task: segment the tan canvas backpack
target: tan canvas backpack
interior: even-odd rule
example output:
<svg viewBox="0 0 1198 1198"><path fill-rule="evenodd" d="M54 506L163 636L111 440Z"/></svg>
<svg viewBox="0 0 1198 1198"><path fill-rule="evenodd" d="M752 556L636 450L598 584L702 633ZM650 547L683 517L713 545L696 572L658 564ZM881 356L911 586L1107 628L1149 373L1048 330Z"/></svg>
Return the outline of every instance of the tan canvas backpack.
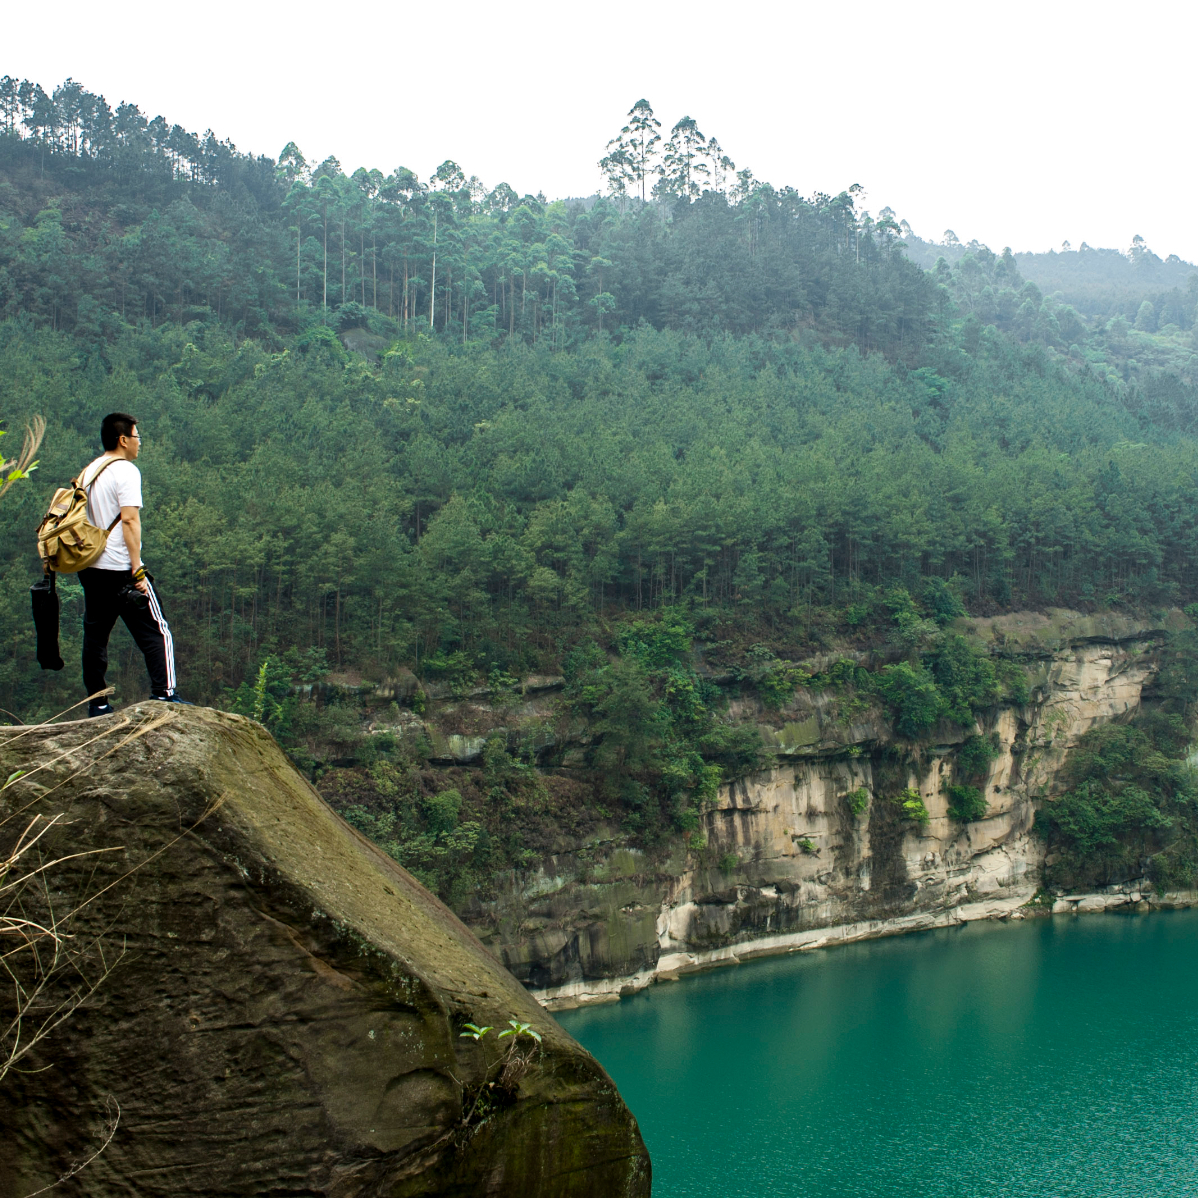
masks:
<svg viewBox="0 0 1198 1198"><path fill-rule="evenodd" d="M46 515L37 529L38 551L46 571L65 574L76 573L93 564L104 551L109 535L121 518L120 511L106 530L91 524L87 517L88 494L102 472L118 458L111 458L100 467L85 489L82 484L87 468L66 488L59 488L55 493Z"/></svg>

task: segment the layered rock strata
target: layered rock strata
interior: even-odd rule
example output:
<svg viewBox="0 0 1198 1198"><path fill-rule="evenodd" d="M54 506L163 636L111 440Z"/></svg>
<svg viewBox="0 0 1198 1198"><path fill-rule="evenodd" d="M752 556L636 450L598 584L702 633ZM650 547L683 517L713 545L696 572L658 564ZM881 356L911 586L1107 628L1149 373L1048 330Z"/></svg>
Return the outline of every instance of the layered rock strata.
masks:
<svg viewBox="0 0 1198 1198"><path fill-rule="evenodd" d="M777 760L772 768L724 787L704 823L705 850L697 854L679 842L664 862L598 840L549 857L537 878L501 897L487 932L510 969L550 1008L613 998L663 978L764 953L784 952L1019 912L1036 891L1044 847L1032 830L1037 802L1055 791L1064 757L1089 728L1133 716L1156 669L1156 649L1167 629L1185 623L1178 611L1150 621L1053 611L960 622L959 631L1021 662L1029 676L1031 700L1024 706L1001 708L976 729L941 727L935 744L916 753L895 744L892 731L874 715L846 725L825 702L806 699L781 723L762 728ZM945 791L960 744L971 734L993 735L998 750L984 781L985 817L965 824L950 818ZM897 797L906 789L917 791L930 816L925 826L904 818Z"/></svg>
<svg viewBox="0 0 1198 1198"><path fill-rule="evenodd" d="M27 770L0 794L0 828L9 838L33 816L56 821L38 848L54 865L23 893L24 912L43 921L56 910L79 970L53 973L43 999L55 1003L114 965L93 996L0 1086L0 1198L18 1198L51 1184L102 1145L116 1107L121 1114L107 1148L54 1192L101 1198L118 1195L388 1195L644 1196L650 1189L648 1158L634 1120L601 1067L559 1027L449 910L325 805L261 728L241 717L147 705L104 719L3 734L1 777ZM462 1037L465 1024L506 1028L511 1020L530 1024L542 1040Z"/></svg>

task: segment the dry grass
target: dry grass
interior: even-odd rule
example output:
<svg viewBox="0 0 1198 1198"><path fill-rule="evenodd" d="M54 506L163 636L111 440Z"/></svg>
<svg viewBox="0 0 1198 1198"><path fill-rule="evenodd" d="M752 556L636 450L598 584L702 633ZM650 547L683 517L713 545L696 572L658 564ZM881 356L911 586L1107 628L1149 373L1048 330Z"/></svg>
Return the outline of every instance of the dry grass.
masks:
<svg viewBox="0 0 1198 1198"><path fill-rule="evenodd" d="M33 1057L60 1026L86 1005L125 957L125 943L108 929L93 930L80 916L98 897L147 863L142 862L106 885L64 900L63 876L75 872L81 859L124 850L122 845L67 853L53 847L71 823L63 810L50 814L33 810L71 781L87 774L96 764L176 718L173 712L150 718L117 720L82 742L10 775L0 787L0 794L17 801L0 814L0 986L0 1087L12 1073L35 1073L50 1066L33 1067ZM94 1149L69 1166L55 1181L26 1197L44 1194L82 1171L107 1149L120 1122L120 1105L111 1094L107 1097ZM54 721L0 732L0 747L5 748L36 731L43 730ZM66 776L46 787L40 780L59 772L53 768L69 760Z"/></svg>
<svg viewBox="0 0 1198 1198"><path fill-rule="evenodd" d="M34 457L43 439L46 426L44 418L35 415L31 424L26 426L24 440L20 454L14 459L5 460L0 457L0 498L4 495L14 482L27 477L37 464Z"/></svg>
<svg viewBox="0 0 1198 1198"><path fill-rule="evenodd" d="M47 835L63 822L60 814L50 817L34 814L0 855L0 973L10 992L10 1001L0 1024L0 1084L100 987L124 954L124 948L107 944L104 936L79 935L73 927L83 904L58 905L53 888L54 873L70 860L91 854L73 854L47 857L40 851Z"/></svg>

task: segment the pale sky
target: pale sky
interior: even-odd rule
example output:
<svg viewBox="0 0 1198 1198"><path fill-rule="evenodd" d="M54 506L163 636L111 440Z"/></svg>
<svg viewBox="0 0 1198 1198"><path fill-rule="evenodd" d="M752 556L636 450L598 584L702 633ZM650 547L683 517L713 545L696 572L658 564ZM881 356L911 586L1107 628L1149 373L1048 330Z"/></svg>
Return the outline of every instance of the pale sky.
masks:
<svg viewBox="0 0 1198 1198"><path fill-rule="evenodd" d="M930 241L949 229L998 249L1045 250L1064 241L1125 249L1138 232L1157 253L1198 261L1195 58L1198 5L1168 0L1147 6L1066 0L974 5L916 0L903 4L645 2L641 4L389 4L368 0L343 5L230 3L176 5L130 0L116 6L66 0L46 9L30 4L6 10L0 71L51 88L70 75L115 105L125 99L201 134L208 127L243 150L274 155L294 139L311 162L335 153L345 168L408 166L425 178L447 157L486 182L554 197L591 194L600 186L596 163L636 99L647 97L666 128L687 114L738 163L773 184L834 193L861 182L873 213L888 205Z"/></svg>

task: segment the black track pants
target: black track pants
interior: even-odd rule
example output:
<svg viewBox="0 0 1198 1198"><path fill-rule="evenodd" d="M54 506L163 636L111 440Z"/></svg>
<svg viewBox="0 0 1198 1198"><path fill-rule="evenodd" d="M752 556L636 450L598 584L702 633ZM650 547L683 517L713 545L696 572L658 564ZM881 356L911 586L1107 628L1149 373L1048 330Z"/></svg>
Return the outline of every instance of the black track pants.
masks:
<svg viewBox="0 0 1198 1198"><path fill-rule="evenodd" d="M134 608L120 605L118 596L122 588L132 583L132 572L87 568L79 573L85 597L82 661L83 680L88 696L104 689L108 655L107 650L109 637L119 615L145 657L153 694L163 696L174 692L177 686L172 636L157 595L150 583L149 606Z"/></svg>

